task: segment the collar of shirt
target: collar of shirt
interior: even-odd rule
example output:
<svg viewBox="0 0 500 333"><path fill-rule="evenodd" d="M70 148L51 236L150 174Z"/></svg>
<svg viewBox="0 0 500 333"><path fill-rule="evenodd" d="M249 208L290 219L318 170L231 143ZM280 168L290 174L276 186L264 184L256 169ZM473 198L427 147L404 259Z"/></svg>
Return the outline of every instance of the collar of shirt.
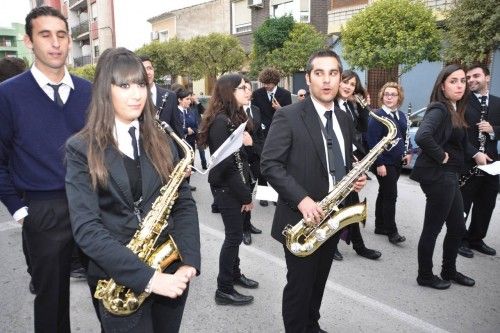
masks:
<svg viewBox="0 0 500 333"><path fill-rule="evenodd" d="M392 118L392 112L394 111L394 115L395 114L397 119L399 120L399 113L397 109L395 110L391 110L391 109L384 105L382 105L382 108L386 114Z"/></svg>
<svg viewBox="0 0 500 333"><path fill-rule="evenodd" d="M346 157L345 146L341 128L334 111L334 105L333 100L330 108L327 108L321 104L311 95L311 99L318 115L324 126L326 126L326 122L327 120L324 114L327 111L332 110L332 125L335 135L340 146L340 147L345 165ZM327 170L329 170L328 154L326 142L324 135L322 135L327 166ZM329 193L333 190L334 183L333 176L329 174Z"/></svg>
<svg viewBox="0 0 500 333"><path fill-rule="evenodd" d="M37 83L40 87L47 95L47 96L53 100L55 100L54 95L54 89L47 84L57 84L62 83L58 91L62 101L65 103L68 100L71 89L74 89L74 85L71 77L66 67L64 67L65 74L60 82L53 82L48 79L46 75L41 72L34 64L30 70Z"/></svg>
<svg viewBox="0 0 500 333"><path fill-rule="evenodd" d="M486 105L488 105L489 101L489 91L487 91L485 95L482 95L478 93L474 93L474 94L478 100L479 102L480 104L481 102L481 98L482 96L486 96Z"/></svg>
<svg viewBox="0 0 500 333"><path fill-rule="evenodd" d="M151 96L152 100L154 105L156 106L157 94L157 89L155 83L153 82L150 88Z"/></svg>
<svg viewBox="0 0 500 333"><path fill-rule="evenodd" d="M133 147L132 143L132 139L128 131L132 125L136 128L135 133L136 139L139 144L140 128L139 121L135 120L128 124L126 124L118 120L115 120L115 129L114 136L118 146L118 149L124 154L133 159L134 157ZM140 148L139 153L140 155Z"/></svg>
<svg viewBox="0 0 500 333"><path fill-rule="evenodd" d="M276 85L272 91L266 91L268 96L269 99L272 93L274 97L275 95L277 90L277 86Z"/></svg>
<svg viewBox="0 0 500 333"><path fill-rule="evenodd" d="M339 107L339 108L345 112L347 112L346 107L345 109L345 104L347 101L341 98L339 98L337 99Z"/></svg>

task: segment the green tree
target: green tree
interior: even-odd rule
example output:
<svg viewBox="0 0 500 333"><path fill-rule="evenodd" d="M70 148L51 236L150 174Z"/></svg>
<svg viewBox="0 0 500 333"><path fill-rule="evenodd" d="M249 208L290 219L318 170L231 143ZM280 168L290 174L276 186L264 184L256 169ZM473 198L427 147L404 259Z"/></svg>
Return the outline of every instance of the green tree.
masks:
<svg viewBox="0 0 500 333"><path fill-rule="evenodd" d="M251 76L255 77L261 69L267 66L268 56L273 50L283 47L283 46L295 24L292 16L284 16L279 18L269 18L256 30L253 36L254 40L252 53L251 56L252 63L251 64Z"/></svg>
<svg viewBox="0 0 500 333"><path fill-rule="evenodd" d="M440 43L441 37L431 10L420 1L400 0L378 0L352 17L341 30L341 34L343 49L343 56L352 67L361 69L380 68L392 68L400 65L400 74L405 73L417 64L425 60L435 61L440 59Z"/></svg>
<svg viewBox="0 0 500 333"><path fill-rule="evenodd" d="M295 24L287 39L284 43L282 47L274 49L268 56L268 63L281 71L284 75L289 76L296 72L304 69L310 55L315 51L325 48L327 37L310 24L300 23L295 23Z"/></svg>
<svg viewBox="0 0 500 333"><path fill-rule="evenodd" d="M497 0L483 0L479 2L475 0L458 0L455 7L446 13L447 18L445 24L447 29L446 38L448 46L445 50L445 59L450 62L458 60L466 64L470 64L476 61L484 62L492 52L500 46L500 7Z"/></svg>
<svg viewBox="0 0 500 333"><path fill-rule="evenodd" d="M188 67L189 75L194 79L200 79L205 76L211 81L215 80L218 75L227 72L239 70L243 65L246 59L246 55L237 38L231 35L218 33L212 33L205 36L198 36L191 39L187 42L186 52L192 60Z"/></svg>
<svg viewBox="0 0 500 333"><path fill-rule="evenodd" d="M162 42L154 41L136 50L136 54L141 55L139 56L145 55L151 58L152 61L155 68L155 77L158 79L166 75L170 75L174 78L180 75L186 74L191 62L192 58L188 56L187 49L187 42L177 38L173 38L166 42Z"/></svg>
<svg viewBox="0 0 500 333"><path fill-rule="evenodd" d="M86 79L92 82L93 82L95 75L96 65L95 65L90 64L79 67L72 67L68 68L68 71L72 74Z"/></svg>

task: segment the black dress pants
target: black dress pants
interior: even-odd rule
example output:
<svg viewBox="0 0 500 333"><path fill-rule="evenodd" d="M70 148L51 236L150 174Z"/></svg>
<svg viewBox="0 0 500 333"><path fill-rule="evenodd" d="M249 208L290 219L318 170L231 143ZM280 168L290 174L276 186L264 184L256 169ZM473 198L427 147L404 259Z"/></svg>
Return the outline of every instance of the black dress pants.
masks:
<svg viewBox="0 0 500 333"><path fill-rule="evenodd" d="M424 279L431 278L433 265L432 259L436 240L445 222L447 229L443 245L443 255L442 272L451 276L456 272L456 259L462 238L465 233L465 223L463 213L463 205L461 193L458 184L458 174L451 172L445 172L443 177L432 183L420 184L421 187L426 196L426 203L424 223L422 233L418 245L418 263L419 265L418 276Z"/></svg>
<svg viewBox="0 0 500 333"><path fill-rule="evenodd" d="M152 294L146 299L136 312L127 316L117 316L110 313L105 309L101 302L99 302L99 310L101 322L104 332L108 333L175 333L179 331L185 305L189 288L188 286L180 297L173 299L158 295Z"/></svg>
<svg viewBox="0 0 500 333"><path fill-rule="evenodd" d="M333 259L334 251L339 240L339 234L337 233L316 250L312 255L305 257L298 257L291 253L285 245L283 245L287 267L287 283L283 291L282 308L282 313L286 333L295 333L318 332L319 328L320 308L327 279L329 274Z"/></svg>
<svg viewBox="0 0 500 333"><path fill-rule="evenodd" d="M35 332L70 332L69 299L70 269L71 257L74 244L70 222L67 202L64 192L61 191L61 195L53 199L28 199L29 215L24 219L23 232L26 241L31 268L32 279L36 292L34 304L34 320Z"/></svg>
<svg viewBox="0 0 500 333"><path fill-rule="evenodd" d="M464 210L467 215L466 220L469 215L471 219L470 225L464 239L470 243L480 243L486 236L489 225L496 202L496 198L498 193L499 181L499 175L494 176L485 174L484 175L471 177L461 189L463 198Z"/></svg>
<svg viewBox="0 0 500 333"><path fill-rule="evenodd" d="M242 241L243 235L243 223L245 215L241 211L242 204L230 192L228 188L213 188L215 198L215 202L220 211L224 223L225 237L220 253L219 260L219 273L217 279L217 286L219 290L226 293L231 293L234 289L234 280L241 276L241 272L239 266L240 261L239 256L239 247ZM250 217L246 214L247 218Z"/></svg>
<svg viewBox="0 0 500 333"><path fill-rule="evenodd" d="M401 171L401 166L385 165L387 173L384 177L377 175L377 179L379 183L379 189L376 201L375 220L375 228L381 230L387 231L389 235L398 232L395 219L397 195L397 184Z"/></svg>

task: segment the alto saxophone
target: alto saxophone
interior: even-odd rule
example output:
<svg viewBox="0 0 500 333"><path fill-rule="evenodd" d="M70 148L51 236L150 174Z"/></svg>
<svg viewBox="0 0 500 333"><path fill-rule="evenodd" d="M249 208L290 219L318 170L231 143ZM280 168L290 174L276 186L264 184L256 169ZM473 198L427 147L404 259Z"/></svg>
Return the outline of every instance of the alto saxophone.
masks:
<svg viewBox="0 0 500 333"><path fill-rule="evenodd" d="M356 95L355 98L361 106L368 109L370 115L376 120L384 124L388 129L388 133L369 152L362 160L355 164L350 172L345 176L342 179L326 197L318 203L325 214L325 216L318 225L308 225L303 218L295 226L287 225L283 231L286 241L286 245L291 253L299 257L304 257L312 254L327 240L340 230L348 225L361 222L366 219L366 198L363 202L341 209L338 207L352 191L355 183L359 176L366 172L384 150L389 150L397 144L400 138L396 139L397 129L394 123L384 117L378 116L370 109L365 101L360 95Z"/></svg>
<svg viewBox="0 0 500 333"><path fill-rule="evenodd" d="M184 179L185 171L191 164L194 158L194 153L191 147L183 140L178 137L167 123L158 121L157 124L173 138L182 149L185 155L175 167L171 174L168 183L160 189L160 194L153 204L151 209L140 224L138 230L126 246L148 265L160 273L176 260L182 260L176 244L170 235L167 241L157 246L155 245L161 233L168 225L168 217L178 195L178 188ZM107 311L118 316L125 316L135 312L150 293L144 292L137 295L130 288L116 283L113 278L108 280L99 280L94 297L101 300ZM140 222L140 216L138 211L135 212Z"/></svg>

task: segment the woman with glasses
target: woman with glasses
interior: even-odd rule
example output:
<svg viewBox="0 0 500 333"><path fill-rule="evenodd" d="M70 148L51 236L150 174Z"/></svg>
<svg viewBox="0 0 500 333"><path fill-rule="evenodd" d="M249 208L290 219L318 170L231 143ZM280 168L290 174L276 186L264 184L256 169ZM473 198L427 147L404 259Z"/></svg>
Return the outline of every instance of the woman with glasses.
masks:
<svg viewBox="0 0 500 333"><path fill-rule="evenodd" d="M425 115L414 139L422 151L416 161L410 178L420 183L420 187L426 196L426 207L423 228L418 247L418 284L436 289L446 289L450 287L451 281L464 286L472 286L476 284L474 280L457 271L456 262L459 247L463 236L466 232L462 197L458 181L465 160L473 158L477 164L486 164L487 156L468 144L467 129L467 124L464 117L466 104L466 94L467 88L465 71L458 65L453 64L444 68L437 77ZM432 259L436 240L445 222L447 227L443 245L443 255L441 275L441 279L432 273L433 263Z"/></svg>
<svg viewBox="0 0 500 333"><path fill-rule="evenodd" d="M243 238L243 225L246 213L251 211L253 207L249 167L245 150L242 146L238 151L232 154L210 170L208 178L214 197L215 202L221 214L225 230L225 237L219 257L219 271L217 279L217 289L215 295L216 304L243 305L251 303L255 297L241 294L234 289L234 285L252 289L258 287L258 282L245 277L240 271L239 247ZM242 106L249 104L249 97L243 76L236 74L227 74L220 77L216 83L198 135L198 143L202 148L208 145L211 155L216 151L239 125L247 121L247 115ZM243 134L243 145L248 146L253 144L251 135L246 130ZM247 128L251 131L251 124L247 124Z"/></svg>
<svg viewBox="0 0 500 333"><path fill-rule="evenodd" d="M379 93L379 100L382 105L380 109L376 111L376 114L387 118L395 124L397 129L396 139L399 139L396 145L391 149L380 154L373 165L372 170L375 174L379 183L379 189L376 201L375 220L375 233L388 236L389 241L393 244L397 244L406 241L405 237L399 234L395 220L397 195L397 184L401 171L403 161L411 161L411 155L404 156L405 152L405 138L407 127L407 119L404 113L399 109L404 99L404 93L402 88L397 82L387 82L381 89ZM369 149L372 149L388 132L387 126L371 118L368 124L367 139Z"/></svg>

